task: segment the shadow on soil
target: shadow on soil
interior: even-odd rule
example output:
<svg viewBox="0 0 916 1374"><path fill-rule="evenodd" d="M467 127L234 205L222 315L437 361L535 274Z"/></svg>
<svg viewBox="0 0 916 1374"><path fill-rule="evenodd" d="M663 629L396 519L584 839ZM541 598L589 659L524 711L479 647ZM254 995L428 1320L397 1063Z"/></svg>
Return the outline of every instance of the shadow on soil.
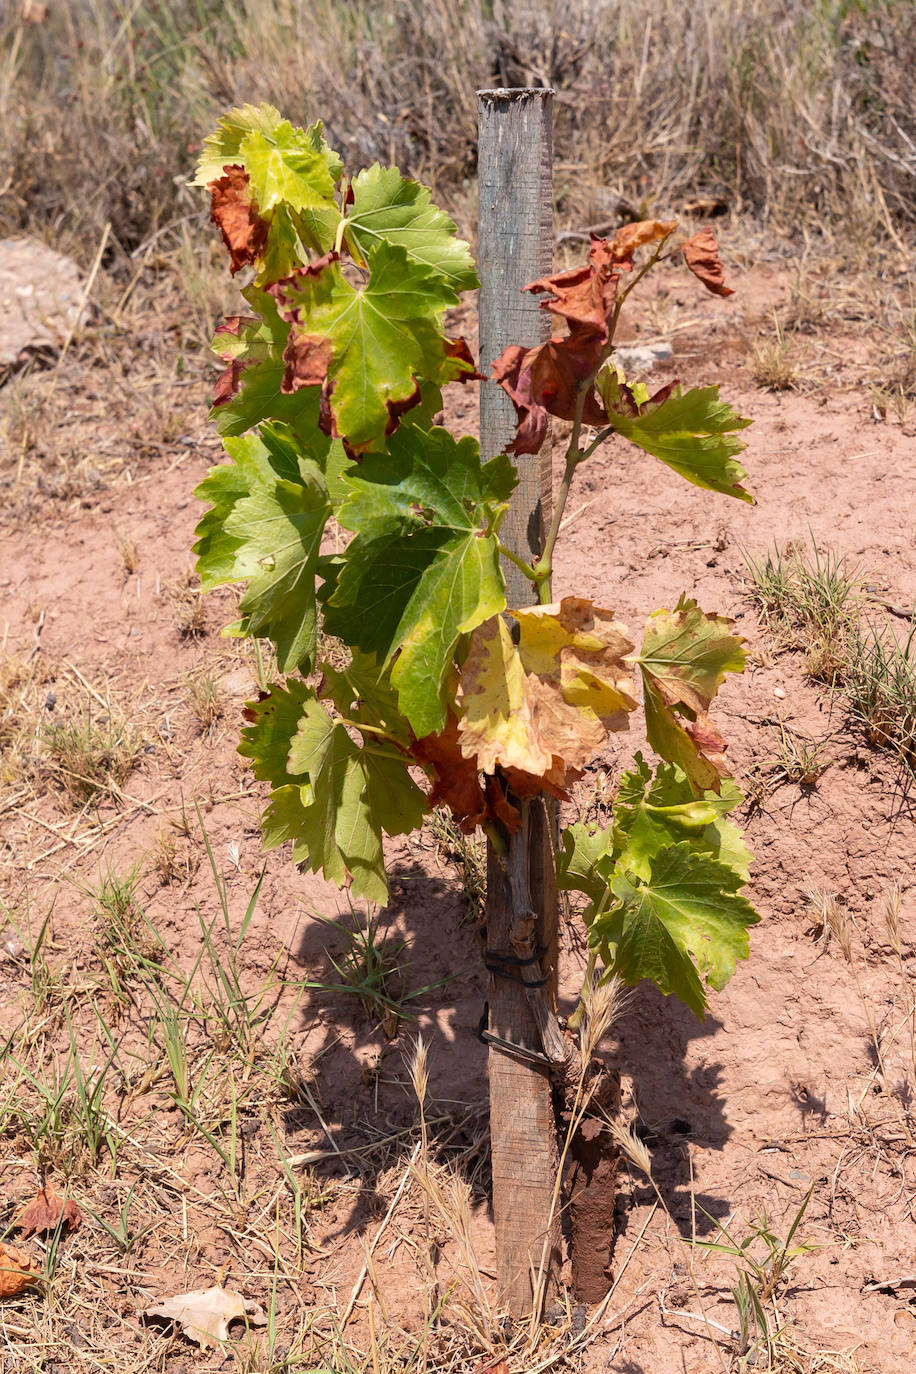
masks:
<svg viewBox="0 0 916 1374"><path fill-rule="evenodd" d="M718 1090L722 1072L721 1065L711 1063L687 1069L686 1062L691 1041L715 1035L722 1023L709 1014L702 1023L674 997L666 998L650 984L643 984L633 991L617 1024L617 1051L613 1058L620 1071L631 1078L639 1115L636 1131L645 1140L652 1156L654 1177L668 1209L683 1236L690 1237L695 1216L696 1235L707 1235L716 1228L710 1218L724 1219L729 1213L729 1201L709 1194L691 1193L688 1142L706 1150L721 1150L731 1133ZM633 1195L634 1205L653 1202L653 1190L637 1185ZM617 1227L619 1236L627 1232L627 1215L618 1213Z"/></svg>
<svg viewBox="0 0 916 1374"><path fill-rule="evenodd" d="M407 1066L416 1034L421 1031L428 1045L430 1083L427 1107L433 1156L462 1170L478 1197L489 1193L486 1051L476 1034L486 995L479 931L465 919L463 900L451 882L404 863L392 871L391 904L377 914L374 938L379 952L401 966L387 983L388 995L405 1009L392 1038L385 1034L379 1008L369 1012L357 993L312 992L302 1006L300 1030L309 1031L309 1059L314 1069L324 1118L336 1147L344 1151L404 1131L385 1148L384 1168L406 1165L418 1110ZM656 1180L674 1219L685 1236L691 1233L691 1199L687 1140L707 1149L721 1149L730 1132L718 1093L720 1068L714 1064L687 1070L685 1061L691 1040L715 1034L721 1024L710 1016L703 1024L677 1002L644 985L633 992L619 1022L616 1067L632 1077L640 1113L640 1129L652 1153ZM347 931L366 927L368 911L355 905L332 924L313 919L300 926L292 955L316 982L340 983L337 970L351 943ZM363 1186L337 1234L342 1237L367 1226L380 1209L373 1182L380 1166L378 1150L320 1166L339 1174L346 1167L360 1174ZM290 1106L286 1128L304 1133L303 1148L327 1146L312 1108L306 1104ZM706 1234L714 1227L702 1212L721 1218L728 1214L728 1201L701 1193L694 1196L697 1234ZM637 1183L634 1205L655 1197ZM627 1232L627 1216L618 1214L619 1234Z"/></svg>

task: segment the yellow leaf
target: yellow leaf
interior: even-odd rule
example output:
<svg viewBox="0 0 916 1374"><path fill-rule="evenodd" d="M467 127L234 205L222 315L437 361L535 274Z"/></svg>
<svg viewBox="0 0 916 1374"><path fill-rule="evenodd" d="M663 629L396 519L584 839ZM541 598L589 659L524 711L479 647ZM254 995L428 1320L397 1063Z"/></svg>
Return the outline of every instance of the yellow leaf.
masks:
<svg viewBox="0 0 916 1374"><path fill-rule="evenodd" d="M462 672L459 693L461 751L465 758L475 758L479 770L490 775L496 768L526 774L526 786L539 779L546 790L561 796L570 782L602 748L608 731L627 728L628 714L637 704L623 659L634 647L613 615L583 598L569 597L559 603L511 612L520 624L519 646L515 646L504 622L496 616L475 630Z"/></svg>
<svg viewBox="0 0 916 1374"><path fill-rule="evenodd" d="M539 774L552 766L552 752L539 740L520 656L501 617L494 616L475 630L461 676L461 753L466 758L476 757L478 771L493 774L497 764Z"/></svg>
<svg viewBox="0 0 916 1374"><path fill-rule="evenodd" d="M631 674L622 661L634 648L623 625L613 619L613 612L596 607L589 599L569 596L558 603L510 612L520 624L520 655L526 672L559 686L564 701L584 711L590 711L601 720L606 730L622 730L628 727L628 713L636 708Z"/></svg>

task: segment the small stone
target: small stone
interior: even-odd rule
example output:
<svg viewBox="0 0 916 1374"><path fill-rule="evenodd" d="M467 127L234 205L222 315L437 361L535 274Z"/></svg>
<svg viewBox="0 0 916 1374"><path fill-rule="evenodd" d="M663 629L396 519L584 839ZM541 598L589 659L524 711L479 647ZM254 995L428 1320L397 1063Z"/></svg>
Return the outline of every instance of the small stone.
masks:
<svg viewBox="0 0 916 1374"><path fill-rule="evenodd" d="M785 690L780 687L776 687L773 691L773 695L776 699L781 700L785 699L786 694Z"/></svg>
<svg viewBox="0 0 916 1374"><path fill-rule="evenodd" d="M7 928L0 935L0 953L6 960L17 961L23 957L26 951L22 941L14 930Z"/></svg>
<svg viewBox="0 0 916 1374"><path fill-rule="evenodd" d="M625 373L650 371L660 362L668 360L672 355L672 346L668 343L663 342L652 345L636 346L624 346L615 350L615 357Z"/></svg>
<svg viewBox="0 0 916 1374"><path fill-rule="evenodd" d="M76 263L33 238L0 238L0 366L19 367L37 354L57 353L82 321L84 303L82 279Z"/></svg>

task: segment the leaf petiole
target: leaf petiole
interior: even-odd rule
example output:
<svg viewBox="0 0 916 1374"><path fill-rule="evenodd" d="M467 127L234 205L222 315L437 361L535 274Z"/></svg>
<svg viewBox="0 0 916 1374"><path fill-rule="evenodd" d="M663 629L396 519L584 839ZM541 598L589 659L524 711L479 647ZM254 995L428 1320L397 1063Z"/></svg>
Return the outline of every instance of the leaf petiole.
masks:
<svg viewBox="0 0 916 1374"><path fill-rule="evenodd" d="M364 733L369 733L398 746L398 742L395 737L381 727L374 726L345 717L336 717L336 723ZM397 757L402 758L404 753L399 750Z"/></svg>
<svg viewBox="0 0 916 1374"><path fill-rule="evenodd" d="M583 461L591 455L602 443L616 432L612 426L607 426L598 432L589 445L580 454L579 461Z"/></svg>
<svg viewBox="0 0 916 1374"><path fill-rule="evenodd" d="M500 542L497 546L499 553L513 563L523 573L526 578L535 583L539 582L540 578L537 569L533 567Z"/></svg>

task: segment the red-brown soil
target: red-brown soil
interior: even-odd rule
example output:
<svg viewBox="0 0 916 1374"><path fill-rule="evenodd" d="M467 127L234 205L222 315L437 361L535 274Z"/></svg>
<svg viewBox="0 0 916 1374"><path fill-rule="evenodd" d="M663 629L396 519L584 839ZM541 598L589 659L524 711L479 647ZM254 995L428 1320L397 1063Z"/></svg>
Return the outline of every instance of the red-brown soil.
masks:
<svg viewBox="0 0 916 1374"><path fill-rule="evenodd" d="M764 1211L783 1237L811 1184L814 1191L798 1236L819 1248L797 1260L780 1310L800 1348L851 1353L860 1370L904 1374L914 1368L912 1119L906 1093L915 1089L907 1013L916 927L910 876L916 839L912 798L890 756L871 748L838 699L805 678L800 654L773 655L755 621L741 554L793 540L846 554L890 602L909 607L916 599L916 431L911 423L879 423L863 386L828 383L771 395L753 384L748 353L755 326L787 292L783 277L757 273L744 297L665 305L669 322L690 317L659 377L723 383L723 394L754 420L746 460L755 507L695 490L623 443L605 448L578 480L557 560L556 593L588 595L632 625L685 592L706 608L732 615L750 642L751 663L715 704L739 782L777 753L779 720L823 742L828 765L813 785L775 784L745 815L755 863L750 894L763 919L752 934L751 955L702 1022L644 986L631 994L606 1048L637 1107L667 1216L638 1172L622 1167L613 1269L626 1267L587 1359L589 1368L664 1374L722 1369L685 1271L685 1239L714 1237L711 1216L745 1234L747 1221ZM134 482L92 494L7 534L0 559L5 654L28 655L36 643L47 666L48 717L86 697L81 679L131 713L147 750L122 788L128 799L81 815L35 775L5 789L0 874L5 902L20 905L25 891L40 918L54 899L52 959L77 970L92 963L94 934L83 886L143 859L170 817L197 801L238 922L264 862L257 833L261 793L234 752L242 702L255 690L254 657L215 633L233 614L229 595L211 598L203 640L181 639L165 585L187 566L198 507L190 492L219 454L201 409L198 421ZM407 1004L418 1020L390 1041L350 996L284 993L294 1051L311 1072L330 1137L343 1150L415 1124L417 1111L402 1057L416 1028L430 1041L429 1117L449 1117L443 1149L474 1181L473 1237L486 1284L494 1262L485 1194L486 1053L475 1034L486 990L478 940L453 868L428 834L391 845L392 902L378 918L382 935L403 940L406 989L452 982ZM355 1157L348 1182L340 1162L320 1163L315 1177L328 1181L328 1203L314 1214L301 1270L307 1305L344 1304L408 1157L406 1145ZM253 989L278 961L283 978L336 980L325 950L340 954L342 937L318 918L351 921L347 897L276 853L269 856L256 912L243 948L244 977ZM263 1256L204 1220L183 1239L147 1237L106 1291L121 1314L163 1293L208 1286L226 1261L235 1280L250 1266L246 1295L264 1298L271 1272ZM139 890L147 916L186 968L201 947L198 911L211 920L217 911L213 879L199 845L185 879L166 883L147 873ZM423 1312L417 1205L410 1221L376 1252L373 1271L389 1318L415 1330ZM804 893L811 882L837 893L852 919L858 985L839 949L812 926ZM735 1265L697 1256L696 1271L707 1317L733 1330ZM182 676L207 661L229 705L208 734L191 715ZM213 1152L187 1142L170 1159L195 1199L210 1192L219 1173ZM827 348L856 366L870 341L835 329L811 336L810 370L825 375ZM297 1108L283 1120L286 1153L330 1148L313 1111ZM882 896L896 879L904 884L901 969L879 916ZM583 781L583 805L608 773L610 789L640 741L617 736L606 760ZM13 1143L0 1179L11 1208L27 1195L28 1150ZM4 1024L13 1025L28 978L20 962L0 963ZM563 953L564 1001L574 996L582 939L571 924ZM260 1167L274 1148L253 1107L250 1151ZM117 538L126 535L137 545L137 572L126 573ZM877 1073L869 1017L883 1048L887 1077ZM441 1286L457 1259L443 1240ZM72 1241L91 1256L92 1227Z"/></svg>

